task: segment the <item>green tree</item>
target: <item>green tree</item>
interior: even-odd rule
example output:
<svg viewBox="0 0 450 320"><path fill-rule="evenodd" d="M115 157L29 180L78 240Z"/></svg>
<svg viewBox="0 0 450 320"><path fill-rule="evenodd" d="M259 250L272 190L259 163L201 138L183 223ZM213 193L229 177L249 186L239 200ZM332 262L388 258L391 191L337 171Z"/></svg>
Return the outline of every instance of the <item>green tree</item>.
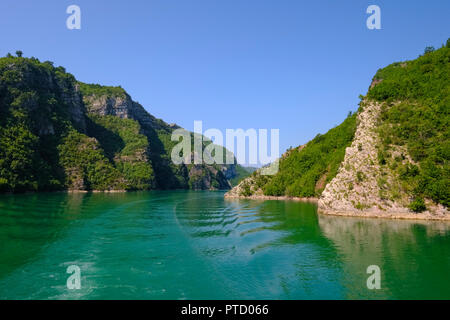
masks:
<svg viewBox="0 0 450 320"><path fill-rule="evenodd" d="M430 53L435 51L435 48L432 46L427 46L424 51L424 54Z"/></svg>
<svg viewBox="0 0 450 320"><path fill-rule="evenodd" d="M402 63L394 63L378 71L375 77L384 81L369 90L368 97L376 101L384 102L379 129L382 145L380 147L378 157L380 165L389 165L396 171L403 189L412 199L430 199L447 207L450 205L450 169L449 162L450 158L449 145L450 127L449 123L450 87L450 48L444 47L413 60ZM403 156L399 157L399 161L395 166L389 152L392 146L405 146L415 165L401 163ZM421 201L417 200L414 204L415 209L421 208Z"/></svg>
<svg viewBox="0 0 450 320"><path fill-rule="evenodd" d="M417 198L411 202L409 206L410 209L415 212L418 213L422 212L426 210L426 206L424 200L421 198Z"/></svg>
<svg viewBox="0 0 450 320"><path fill-rule="evenodd" d="M23 53L22 51L18 50L16 52L17 57L22 57Z"/></svg>
<svg viewBox="0 0 450 320"><path fill-rule="evenodd" d="M341 125L331 129L325 134L319 134L303 148L296 148L290 151L288 155L280 160L279 172L269 178L264 178L256 172L252 175L257 187L261 187L265 195L280 196L313 197L321 194L325 186L336 174L345 154L345 148L349 146L353 139L356 128L356 113L351 113Z"/></svg>

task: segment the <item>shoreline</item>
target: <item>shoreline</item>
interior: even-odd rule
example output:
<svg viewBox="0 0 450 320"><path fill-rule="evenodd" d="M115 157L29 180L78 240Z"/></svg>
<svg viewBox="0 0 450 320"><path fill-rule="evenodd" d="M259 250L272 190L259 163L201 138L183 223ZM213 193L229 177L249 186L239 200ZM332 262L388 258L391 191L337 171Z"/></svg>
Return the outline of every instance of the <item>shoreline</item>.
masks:
<svg viewBox="0 0 450 320"><path fill-rule="evenodd" d="M0 192L0 195L10 195L31 194L54 193L65 193L76 194L81 193L85 194L90 193L130 193L137 192L160 191L220 191L224 192L230 190L210 189L185 189L180 188L176 189L153 189L131 190L82 190L74 189L58 190L34 191L12 192Z"/></svg>
<svg viewBox="0 0 450 320"><path fill-rule="evenodd" d="M69 193L123 193L132 192L132 190L64 190L58 192Z"/></svg>
<svg viewBox="0 0 450 320"><path fill-rule="evenodd" d="M381 219L401 220L444 221L450 222L450 215L434 215L428 212L426 213L400 212L389 212L380 210L372 211L344 211L324 209L318 206L316 213L330 216L351 217ZM273 196L257 195L247 196L229 195L225 194L225 199L236 199L259 200L268 200L291 201L295 201L311 203L318 203L319 198L306 198L282 196Z"/></svg>
<svg viewBox="0 0 450 320"><path fill-rule="evenodd" d="M415 213L406 211L402 212L394 211L390 212L381 210L363 211L350 210L346 211L325 209L318 206L316 213L331 216L350 217L383 219L400 220L445 221L450 222L450 214L433 214L429 212L421 213ZM238 199L257 200L298 201L296 202L313 203L318 204L319 198L309 197L270 196L262 195L242 196L225 194L224 199ZM126 193L136 191L128 190L61 190L57 191L47 191L53 193L83 194L92 193ZM21 194L34 193L41 193L43 192L29 191ZM5 194L15 194L13 193L2 193Z"/></svg>
<svg viewBox="0 0 450 320"><path fill-rule="evenodd" d="M450 215L435 215L428 213L399 212L375 211L344 211L324 209L319 207L318 206L317 213L330 216L351 217L379 219L404 220L412 220L443 221L450 222Z"/></svg>
<svg viewBox="0 0 450 320"><path fill-rule="evenodd" d="M319 199L313 197L309 198L305 197L306 198L298 197L280 196L276 196L256 195L249 196L229 195L225 194L224 197L230 199L239 199L260 200L271 200L292 201L297 201L301 202L318 203Z"/></svg>

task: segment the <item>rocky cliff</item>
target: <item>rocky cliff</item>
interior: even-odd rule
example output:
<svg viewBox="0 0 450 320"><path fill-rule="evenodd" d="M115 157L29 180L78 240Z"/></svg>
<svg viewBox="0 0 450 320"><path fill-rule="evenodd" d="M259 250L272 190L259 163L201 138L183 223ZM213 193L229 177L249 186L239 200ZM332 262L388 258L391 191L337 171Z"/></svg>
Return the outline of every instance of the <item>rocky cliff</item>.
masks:
<svg viewBox="0 0 450 320"><path fill-rule="evenodd" d="M176 188L207 189L230 189L231 185L230 180L237 176L236 168L237 164L225 165L216 164L210 165L195 165L191 164L174 165L170 159L170 154L171 150L174 145L170 138L173 131L180 128L177 124L168 124L162 120L156 118L150 114L138 103L132 100L125 90L119 87L108 87L96 85L81 84L83 99L87 108L88 114L103 117L112 116L136 121L139 125L141 129L141 133L147 137L149 143L147 153L154 169L157 188L168 189Z"/></svg>
<svg viewBox="0 0 450 320"><path fill-rule="evenodd" d="M41 62L37 59L8 56L0 59L0 192L60 190L133 190L162 189L227 189L231 187L230 180L237 176L236 165L174 165L169 157L174 143L170 138L173 131L179 127L156 118L150 114L121 88L80 83L62 67L55 68L51 62Z"/></svg>
<svg viewBox="0 0 450 320"><path fill-rule="evenodd" d="M449 107L450 103L450 40L446 46L434 51L429 51L415 60L392 64L376 73L367 94L361 102L358 114L358 125L353 142L346 150L345 157L336 176L326 187L319 201L319 208L322 212L334 214L368 215L387 216L401 218L418 217L430 219L449 219L450 191L450 151L449 147L450 125Z"/></svg>
<svg viewBox="0 0 450 320"><path fill-rule="evenodd" d="M162 129L175 129L180 127L174 124L169 125L162 120L156 118L147 112L142 105L132 100L126 91L119 87L109 87L94 85L81 84L81 86L86 92L83 96L83 100L89 113L104 116L110 115L125 119L132 119L138 121L143 128L149 127L155 130ZM98 90L93 90L85 89L90 86L94 88L98 88Z"/></svg>
<svg viewBox="0 0 450 320"><path fill-rule="evenodd" d="M340 125L323 135L319 135L303 147L289 150L280 161L280 171L274 176L264 177L256 172L229 192L226 196L251 197L317 197L320 212L331 214L399 218L419 218L441 220L450 220L449 208L450 202L450 118L449 114L450 96L450 40L447 45L435 51L429 51L415 60L392 64L377 71L366 95L362 97L357 113L350 116Z"/></svg>
<svg viewBox="0 0 450 320"><path fill-rule="evenodd" d="M357 127L352 145L346 148L345 157L339 168L337 175L327 184L318 201L319 209L322 213L349 215L362 215L385 216L404 218L412 212L409 207L411 196L403 188L394 170L389 166L381 164L378 158L380 149L383 148L378 129L381 119L381 103L374 101L362 101L360 110L357 116ZM421 213L421 217L438 218L449 213L445 207L428 199L426 203L427 210ZM399 159L401 165L406 166L410 164L415 165L405 146L392 146L391 157Z"/></svg>

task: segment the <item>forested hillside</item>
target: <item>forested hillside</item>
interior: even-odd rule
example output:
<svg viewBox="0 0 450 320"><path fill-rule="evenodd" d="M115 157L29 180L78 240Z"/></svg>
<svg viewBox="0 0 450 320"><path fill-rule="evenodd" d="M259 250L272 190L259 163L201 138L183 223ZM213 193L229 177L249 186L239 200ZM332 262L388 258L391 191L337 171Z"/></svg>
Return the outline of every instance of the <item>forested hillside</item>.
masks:
<svg viewBox="0 0 450 320"><path fill-rule="evenodd" d="M251 177L246 179L239 185L238 194L242 196L260 195L273 196L308 197L316 197L320 195L326 184L335 176L340 164L344 157L345 149L352 141L356 125L356 118L355 114L349 114L346 120L340 125L330 130L323 135L319 134L311 141L305 145L295 148L287 150L279 162L279 171L274 175L262 175L259 170L252 173Z"/></svg>
<svg viewBox="0 0 450 320"><path fill-rule="evenodd" d="M279 161L279 172L273 176L262 176L259 171L255 172L227 194L229 196L275 196L320 197L319 206L328 210L353 211L379 210L401 212L407 210L419 212L434 208L434 212L448 212L450 197L450 128L450 40L447 44L438 50L428 47L422 55L411 61L394 63L378 71L374 77L366 96L362 96L357 113L350 116L340 125L323 135L319 135L306 145L287 151Z"/></svg>
<svg viewBox="0 0 450 320"><path fill-rule="evenodd" d="M390 167L400 179L402 188L414 198L411 204L411 208L417 211L424 209L424 198L428 198L447 207L450 205L450 116L450 44L447 40L447 46L435 51L428 49L426 53L416 60L393 64L378 71L374 78L376 84L368 91L367 98L376 101L383 102L379 127L379 135L381 139L381 144L379 152L379 162L384 166ZM408 163L401 163L405 155L393 156L394 146L405 146L412 161Z"/></svg>
<svg viewBox="0 0 450 320"><path fill-rule="evenodd" d="M131 99L123 88L80 83L62 67L54 67L52 61L41 62L35 58L24 58L21 53L16 57L9 55L0 59L0 192L71 190L137 190L160 189L227 189L231 187L230 179L238 179L238 164L224 165L175 165L171 162L170 153L175 142L170 140L173 130L178 128L152 116L139 104Z"/></svg>

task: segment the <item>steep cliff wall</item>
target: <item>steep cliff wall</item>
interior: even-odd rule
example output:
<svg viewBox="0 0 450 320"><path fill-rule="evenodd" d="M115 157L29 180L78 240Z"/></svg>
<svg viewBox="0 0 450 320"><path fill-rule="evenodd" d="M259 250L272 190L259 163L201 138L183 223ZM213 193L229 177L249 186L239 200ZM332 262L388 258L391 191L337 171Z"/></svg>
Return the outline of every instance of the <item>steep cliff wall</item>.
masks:
<svg viewBox="0 0 450 320"><path fill-rule="evenodd" d="M449 208L450 202L450 108L450 49L448 45L433 52L428 52L415 60L392 64L378 71L374 77L366 96L361 100L354 124L349 125L352 120L348 118L342 124L323 135L319 135L304 147L290 150L280 160L280 171L272 177L263 177L256 172L229 192L226 196L249 197L267 196L282 197L320 197L318 203L320 212L331 214L399 218L418 218L442 220L450 219Z"/></svg>
<svg viewBox="0 0 450 320"><path fill-rule="evenodd" d="M337 175L326 187L319 202L319 209L327 213L342 214L390 216L399 218L408 216L436 219L446 219L450 217L448 207L450 203L450 150L449 146L450 140L450 48L447 46L433 52L428 52L414 60L392 64L378 71L374 78L367 94L361 104L358 116L358 125L352 145L346 150L345 157Z"/></svg>
<svg viewBox="0 0 450 320"><path fill-rule="evenodd" d="M154 117L135 101L120 87L110 87L80 83L62 67L55 68L51 62L41 62L37 59L8 56L0 59L0 192L40 191L53 190L100 190L104 191L162 189L230 189L230 180L238 175L235 165L173 165L169 155L175 143L171 141L171 133L179 127Z"/></svg>
<svg viewBox="0 0 450 320"><path fill-rule="evenodd" d="M320 210L325 213L341 213L360 215L368 213L377 214L382 216L384 212L389 215L402 214L412 213L409 207L412 198L403 188L394 170L387 166L380 163L379 151L383 148L378 129L381 119L381 103L374 101L362 101L357 120L358 125L352 145L346 149L345 157L335 178L327 184L318 202ZM402 165L415 164L409 155L407 149L403 146L395 146L390 153L393 158L403 157L400 161ZM441 215L449 212L441 205L437 205L428 200L427 205L429 211L424 213L436 215Z"/></svg>
<svg viewBox="0 0 450 320"><path fill-rule="evenodd" d="M258 197L285 197L308 198L317 198L321 193L325 186L336 174L340 164L344 158L345 148L351 144L354 134L356 126L356 115L350 113L341 125L333 128L323 135L319 134L311 141L304 145L287 150L278 161L279 169L274 175L263 175L260 170L253 172L251 176L243 181L236 187L226 194L227 196Z"/></svg>
<svg viewBox="0 0 450 320"><path fill-rule="evenodd" d="M230 180L237 176L236 168L236 164L226 165L195 165L191 164L174 165L170 158L170 154L175 142L171 141L171 135L174 130L180 128L175 124L168 124L162 120L156 118L150 114L138 103L132 100L125 90L119 87L108 87L96 85L81 84L84 99L89 115L104 116L114 116L123 119L131 119L140 124L141 132L148 138L148 148L146 152L154 169L157 188L167 189L178 188L205 189L227 189L231 188Z"/></svg>

